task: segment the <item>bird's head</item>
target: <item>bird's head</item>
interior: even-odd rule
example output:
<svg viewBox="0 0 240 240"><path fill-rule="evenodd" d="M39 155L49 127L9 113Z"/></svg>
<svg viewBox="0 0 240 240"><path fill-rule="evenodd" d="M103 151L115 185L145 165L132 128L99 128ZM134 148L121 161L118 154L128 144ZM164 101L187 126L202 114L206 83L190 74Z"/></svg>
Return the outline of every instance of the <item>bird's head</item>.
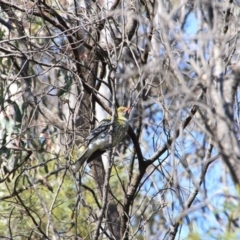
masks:
<svg viewBox="0 0 240 240"><path fill-rule="evenodd" d="M123 117L128 118L130 113L131 108L129 107L122 107L122 106L118 108L117 111L118 117Z"/></svg>

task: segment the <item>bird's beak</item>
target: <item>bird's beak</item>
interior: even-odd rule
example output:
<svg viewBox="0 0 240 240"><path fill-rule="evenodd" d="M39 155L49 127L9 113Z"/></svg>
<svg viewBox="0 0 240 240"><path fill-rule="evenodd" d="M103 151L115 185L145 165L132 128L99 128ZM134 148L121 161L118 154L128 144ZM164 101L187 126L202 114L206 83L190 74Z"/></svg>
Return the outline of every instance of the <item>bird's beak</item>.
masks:
<svg viewBox="0 0 240 240"><path fill-rule="evenodd" d="M125 110L125 112L129 114L131 110L131 107L127 107Z"/></svg>

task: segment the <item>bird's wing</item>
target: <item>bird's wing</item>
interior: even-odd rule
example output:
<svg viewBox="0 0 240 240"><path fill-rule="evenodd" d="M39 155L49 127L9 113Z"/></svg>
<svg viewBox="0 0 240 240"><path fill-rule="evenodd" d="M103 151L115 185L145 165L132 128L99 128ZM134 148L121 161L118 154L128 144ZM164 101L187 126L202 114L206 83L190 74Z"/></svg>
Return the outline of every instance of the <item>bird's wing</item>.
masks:
<svg viewBox="0 0 240 240"><path fill-rule="evenodd" d="M106 135L108 131L107 130L106 132L107 128L108 130L111 124L111 119L105 119L103 120L102 120L98 126L90 132L89 136L85 139L89 141L90 141L97 136L102 133L105 132L104 136L103 137L105 137L105 135Z"/></svg>

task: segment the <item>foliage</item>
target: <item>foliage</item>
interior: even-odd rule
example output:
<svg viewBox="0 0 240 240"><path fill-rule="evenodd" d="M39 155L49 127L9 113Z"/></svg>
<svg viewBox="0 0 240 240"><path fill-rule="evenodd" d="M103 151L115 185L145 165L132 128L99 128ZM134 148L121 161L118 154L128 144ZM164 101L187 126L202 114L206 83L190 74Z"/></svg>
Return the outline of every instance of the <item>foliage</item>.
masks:
<svg viewBox="0 0 240 240"><path fill-rule="evenodd" d="M0 237L8 239L161 239L239 239L239 189L240 181L239 120L239 91L238 86L240 78L239 49L239 6L236 1L176 1L172 0L90 1L41 0L37 1L10 1L0 0L0 149L0 217ZM75 174L72 167L86 146L85 137L107 115L113 115L119 106L131 106L130 126L127 136L117 147L108 151L100 157L88 162L80 172Z"/></svg>

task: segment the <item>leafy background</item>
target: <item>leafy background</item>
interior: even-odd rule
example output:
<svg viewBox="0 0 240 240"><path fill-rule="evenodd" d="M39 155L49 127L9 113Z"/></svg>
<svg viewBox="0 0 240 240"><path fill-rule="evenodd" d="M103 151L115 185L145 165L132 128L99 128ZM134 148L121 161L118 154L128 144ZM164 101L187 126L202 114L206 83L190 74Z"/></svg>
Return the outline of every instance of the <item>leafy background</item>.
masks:
<svg viewBox="0 0 240 240"><path fill-rule="evenodd" d="M239 228L239 185L240 181L239 124L239 5L239 1L157 1L153 0L109 1L66 1L62 0L30 1L0 1L0 85L0 164L1 168L0 177L0 238L5 239L202 239L238 239L240 235ZM116 148L88 164L81 173L74 175L70 167L79 157L84 148L84 139L92 128L107 115L113 113L119 105L132 106L128 136Z"/></svg>

